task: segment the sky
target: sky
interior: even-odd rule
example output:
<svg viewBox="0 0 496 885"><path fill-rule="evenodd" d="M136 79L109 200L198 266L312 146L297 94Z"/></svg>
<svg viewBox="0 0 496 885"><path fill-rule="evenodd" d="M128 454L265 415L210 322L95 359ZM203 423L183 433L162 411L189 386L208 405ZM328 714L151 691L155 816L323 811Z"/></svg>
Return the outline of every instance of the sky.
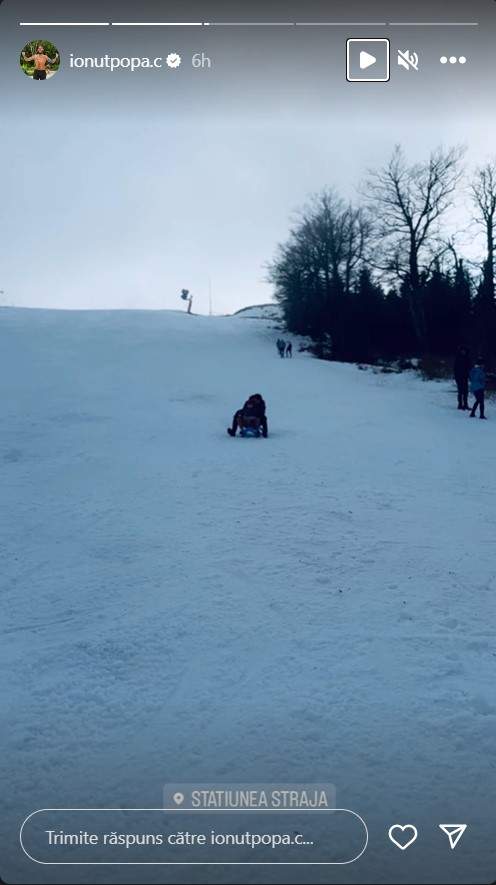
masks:
<svg viewBox="0 0 496 885"><path fill-rule="evenodd" d="M383 164L399 141L412 161L424 159L437 145L465 144L469 169L496 154L496 125L491 111L495 68L496 4L483 1L450 5L450 20L472 23L449 28L383 25L245 28L229 26L193 28L20 26L18 22L136 21L136 10L121 3L71 5L70 16L62 3L7 2L0 6L1 43L0 72L4 86L4 111L1 122L3 232L0 247L0 302L22 306L68 308L180 308L179 290L186 287L194 294L194 310L208 312L223 313L272 299L266 268L280 242L286 239L295 210L320 188L334 186L347 198L354 198L367 170ZM408 3L373 3L359 3L251 4L249 10L217 3L141 4L139 21L227 21L284 20L349 22L446 21L446 4L415 4L415 20ZM386 84L354 84L345 82L345 42L348 37L387 36L391 41L391 81ZM164 56L174 50L184 59L178 70L83 70L70 67L70 56ZM62 60L60 71L46 82L32 82L18 66L19 51L28 40L45 38L57 44ZM407 72L396 64L397 49L418 51L420 70ZM463 191L449 221L454 229L465 228L470 216ZM190 59L199 51L212 61L211 69L193 69ZM441 54L467 56L467 65L440 65ZM477 243L466 246L475 256Z"/></svg>

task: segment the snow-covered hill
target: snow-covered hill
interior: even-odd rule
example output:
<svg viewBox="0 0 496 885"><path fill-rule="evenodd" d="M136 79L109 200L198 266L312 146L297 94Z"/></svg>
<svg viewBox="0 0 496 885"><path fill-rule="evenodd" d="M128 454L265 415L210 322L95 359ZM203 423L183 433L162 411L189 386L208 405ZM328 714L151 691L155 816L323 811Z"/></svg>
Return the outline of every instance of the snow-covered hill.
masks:
<svg viewBox="0 0 496 885"><path fill-rule="evenodd" d="M272 321L282 323L282 314L280 306L275 303L267 303L269 304L257 305L243 308L236 312L235 317L247 318L264 319L268 321Z"/></svg>
<svg viewBox="0 0 496 885"><path fill-rule="evenodd" d="M367 820L372 838L366 862L341 870L341 882L492 881L496 874L489 861L496 725L494 627L496 576L495 421L472 421L455 410L451 384L425 384L413 375L385 376L296 354L293 360L278 359L271 321L200 317L171 312L75 312L3 310L0 315L1 391L2 638L0 664L8 686L4 716L2 876L7 881L68 882L65 868L35 867L19 852L17 831L23 818L37 807L160 806L164 782L335 782L338 805L354 809ZM254 391L268 400L269 440L230 440L225 431L234 410ZM191 870L112 868L73 868L70 881L190 881ZM386 828L395 822L418 824L421 837L407 859L386 840ZM470 824L463 846L451 853L437 825L451 820ZM258 881L249 868L226 869L225 881ZM264 881L283 881L292 870L273 868ZM194 881L214 881L208 871L196 871Z"/></svg>

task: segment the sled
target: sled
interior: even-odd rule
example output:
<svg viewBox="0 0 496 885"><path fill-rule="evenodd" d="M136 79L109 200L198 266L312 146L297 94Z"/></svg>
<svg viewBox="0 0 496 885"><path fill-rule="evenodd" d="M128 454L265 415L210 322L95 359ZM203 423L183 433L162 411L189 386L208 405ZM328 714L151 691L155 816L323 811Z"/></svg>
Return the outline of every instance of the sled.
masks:
<svg viewBox="0 0 496 885"><path fill-rule="evenodd" d="M260 425L258 427L252 426L248 426L240 428L240 436L247 438L251 437L253 438L257 438L261 436L261 430Z"/></svg>
<svg viewBox="0 0 496 885"><path fill-rule="evenodd" d="M244 418L240 427L240 435L246 438L251 437L256 438L260 437L262 428L260 421L256 418L251 417L249 418Z"/></svg>

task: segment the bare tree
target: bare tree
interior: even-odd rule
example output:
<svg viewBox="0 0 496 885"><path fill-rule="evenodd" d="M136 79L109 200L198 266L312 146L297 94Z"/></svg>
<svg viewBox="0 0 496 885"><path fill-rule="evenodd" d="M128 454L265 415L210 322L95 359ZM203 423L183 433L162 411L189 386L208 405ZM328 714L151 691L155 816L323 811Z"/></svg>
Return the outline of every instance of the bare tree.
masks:
<svg viewBox="0 0 496 885"><path fill-rule="evenodd" d="M349 294L364 259L367 241L370 236L370 222L363 210L346 203L332 190L325 190L313 198L309 206L304 209L300 216L299 236L314 246L326 292L332 286L342 288L344 294Z"/></svg>
<svg viewBox="0 0 496 885"><path fill-rule="evenodd" d="M368 246L371 240L373 225L370 216L361 208L355 208L350 204L347 209L346 218L346 233L345 272L344 271L345 287L345 292L349 293L351 289L352 285L363 266Z"/></svg>
<svg viewBox="0 0 496 885"><path fill-rule="evenodd" d="M472 200L475 207L475 222L483 231L485 242L485 257L482 268L482 279L475 305L475 326L479 345L489 365L493 365L496 345L496 237L496 159L480 167L476 170L471 183L471 190Z"/></svg>
<svg viewBox="0 0 496 885"><path fill-rule="evenodd" d="M422 305L422 286L440 250L440 221L452 204L455 191L462 175L461 162L465 150L459 147L446 150L439 148L433 152L427 162L408 165L400 146L396 146L389 164L383 168L370 174L366 187L369 210L376 219L376 241L371 263L397 279L405 286L414 327L420 346L424 347L426 342L425 327Z"/></svg>
<svg viewBox="0 0 496 885"><path fill-rule="evenodd" d="M495 296L495 281L496 267L495 263L496 247L496 160L494 160L477 169L471 184L472 197L476 210L476 222L483 228L486 246L486 255L484 263L483 279L485 296L488 301L494 304Z"/></svg>
<svg viewBox="0 0 496 885"><path fill-rule="evenodd" d="M317 337L322 333L331 332L336 335L344 305L358 283L360 272L363 266L371 226L363 210L352 206L340 198L335 191L328 189L314 196L304 208L297 213L288 241L279 248L277 257L269 266L269 279L275 286L276 297L284 307L287 322L292 330Z"/></svg>

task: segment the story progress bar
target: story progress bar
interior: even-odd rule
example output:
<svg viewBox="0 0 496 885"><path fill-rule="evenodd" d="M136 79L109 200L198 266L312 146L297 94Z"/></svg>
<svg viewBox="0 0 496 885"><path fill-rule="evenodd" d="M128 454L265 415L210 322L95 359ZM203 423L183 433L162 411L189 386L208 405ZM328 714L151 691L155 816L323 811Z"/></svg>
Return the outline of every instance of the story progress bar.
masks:
<svg viewBox="0 0 496 885"><path fill-rule="evenodd" d="M19 27L201 27L322 27L477 27L480 22L347 22L313 22L192 22L57 22L19 22Z"/></svg>

